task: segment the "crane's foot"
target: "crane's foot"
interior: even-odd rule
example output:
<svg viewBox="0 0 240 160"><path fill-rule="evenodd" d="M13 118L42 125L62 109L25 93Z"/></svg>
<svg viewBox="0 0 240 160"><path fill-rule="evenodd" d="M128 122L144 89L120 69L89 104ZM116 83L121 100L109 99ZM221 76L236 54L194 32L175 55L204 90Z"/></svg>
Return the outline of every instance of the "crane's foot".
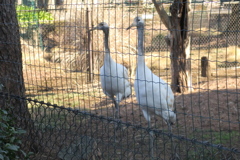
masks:
<svg viewBox="0 0 240 160"><path fill-rule="evenodd" d="M173 155L172 156L170 159L173 160L180 160L180 158L178 154L176 153Z"/></svg>
<svg viewBox="0 0 240 160"><path fill-rule="evenodd" d="M175 154L175 160L180 160L180 158L178 154L176 152Z"/></svg>
<svg viewBox="0 0 240 160"><path fill-rule="evenodd" d="M174 151L175 153L173 158L175 159L173 160L180 160L180 158L177 152L177 146L175 142L173 143L174 147Z"/></svg>
<svg viewBox="0 0 240 160"><path fill-rule="evenodd" d="M170 159L175 160L180 160L180 158L177 152L177 145L172 137L170 138L171 140L172 146L172 150L173 154L172 152L172 158Z"/></svg>

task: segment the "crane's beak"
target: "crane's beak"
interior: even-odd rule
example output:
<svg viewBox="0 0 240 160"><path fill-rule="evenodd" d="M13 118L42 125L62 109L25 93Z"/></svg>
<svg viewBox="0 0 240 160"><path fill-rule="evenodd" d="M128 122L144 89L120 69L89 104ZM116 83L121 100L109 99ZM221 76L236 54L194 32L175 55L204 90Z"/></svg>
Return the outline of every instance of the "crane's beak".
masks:
<svg viewBox="0 0 240 160"><path fill-rule="evenodd" d="M134 22L125 30L128 30L133 27L137 26L137 24L138 23Z"/></svg>
<svg viewBox="0 0 240 160"><path fill-rule="evenodd" d="M127 28L125 29L128 30L132 27L134 26L132 25L131 25Z"/></svg>
<svg viewBox="0 0 240 160"><path fill-rule="evenodd" d="M97 27L93 27L92 29L89 29L89 32L95 30L99 29L98 28L98 26L95 26Z"/></svg>

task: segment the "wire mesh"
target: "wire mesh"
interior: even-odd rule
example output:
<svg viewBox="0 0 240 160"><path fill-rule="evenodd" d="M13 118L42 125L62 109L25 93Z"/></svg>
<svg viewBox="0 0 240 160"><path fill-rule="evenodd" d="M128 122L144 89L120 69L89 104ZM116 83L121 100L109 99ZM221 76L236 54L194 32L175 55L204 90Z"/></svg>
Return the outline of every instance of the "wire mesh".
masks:
<svg viewBox="0 0 240 160"><path fill-rule="evenodd" d="M145 62L152 72L163 79L167 84L171 84L171 50L165 41L169 31L162 22L151 1L122 1L98 0L88 1L69 0L64 1L50 1L46 4L36 4L23 2L23 6L30 6L17 9L21 40L24 82L26 89L26 97L7 94L1 92L1 97L26 101L34 126L33 131L41 133L35 140L43 149L34 154L30 159L149 159L153 158L160 159L240 159L240 129L239 86L238 74L239 68L239 3L223 2L192 2L189 20L190 54L192 90L187 93L175 93L175 102L174 106L177 117L177 121L170 133L164 120L156 115L152 117L151 126L147 122L137 101L133 86L135 78L137 59L137 29L125 30L138 14L145 20L144 42ZM120 102L120 119L113 118L115 110L112 100L102 90L100 80L100 69L104 62L104 34L100 31L92 31L89 38L87 32L101 22L106 22L110 27L109 40L110 53L113 59L127 68L132 88L132 95ZM204 55L210 66L208 77L201 77L201 60ZM150 139L153 132L154 142L154 157L151 157ZM161 2L169 15L171 2ZM25 140L22 147L31 146L31 141ZM93 80L88 79L91 73ZM92 69L88 66L92 61ZM20 15L30 19L21 18ZM21 1L15 6L20 6ZM91 53L92 59L88 59ZM20 119L30 120L24 117Z"/></svg>

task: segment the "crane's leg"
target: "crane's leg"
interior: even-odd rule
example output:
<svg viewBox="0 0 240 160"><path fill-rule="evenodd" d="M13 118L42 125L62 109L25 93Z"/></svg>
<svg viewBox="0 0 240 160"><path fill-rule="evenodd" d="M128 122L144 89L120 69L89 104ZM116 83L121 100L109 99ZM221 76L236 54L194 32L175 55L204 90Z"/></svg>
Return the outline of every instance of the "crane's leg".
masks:
<svg viewBox="0 0 240 160"><path fill-rule="evenodd" d="M119 105L122 99L123 99L123 95L120 93L119 92L116 96L115 107L115 116L118 120L120 118L119 111Z"/></svg>
<svg viewBox="0 0 240 160"><path fill-rule="evenodd" d="M115 109L115 118L118 119L119 119L119 104L120 103L116 102Z"/></svg>
<svg viewBox="0 0 240 160"><path fill-rule="evenodd" d="M114 119L119 119L119 104L120 100L119 102L118 97L116 97L116 101L113 97L112 99L115 107L114 110ZM119 126L116 122L114 125L114 141L116 144L117 140L116 141L117 130L122 126Z"/></svg>
<svg viewBox="0 0 240 160"><path fill-rule="evenodd" d="M113 99L114 106L114 110L113 117L114 119L118 118L117 115L118 114L116 110L117 110L118 106L118 105L115 99Z"/></svg>
<svg viewBox="0 0 240 160"><path fill-rule="evenodd" d="M154 145L153 147L154 139L154 134L151 130L149 133L150 139L150 153L151 159L154 159ZM152 125L151 124L150 120L148 123L148 126Z"/></svg>
<svg viewBox="0 0 240 160"><path fill-rule="evenodd" d="M119 113L119 105L117 101L116 102L115 111L114 116L115 114L114 119L119 119L120 118ZM119 124L115 123L115 130L121 129L121 124Z"/></svg>
<svg viewBox="0 0 240 160"><path fill-rule="evenodd" d="M154 146L153 148L154 140L154 134L151 130L149 133L149 145L150 159L154 159ZM148 128L151 128L151 118L147 111L143 110L142 111L145 118L148 122Z"/></svg>
<svg viewBox="0 0 240 160"><path fill-rule="evenodd" d="M168 122L167 121L168 129L169 133L172 133L172 128L170 123Z"/></svg>
<svg viewBox="0 0 240 160"><path fill-rule="evenodd" d="M174 149L175 148L175 145L172 136L170 137L170 141L171 141L171 148L172 148L172 152L175 152L175 149ZM172 127L171 127L171 124L169 122L167 122L167 125L168 125L168 131L169 133L172 133ZM174 155L172 154L172 157L174 157ZM173 159L174 159L174 158Z"/></svg>
<svg viewBox="0 0 240 160"><path fill-rule="evenodd" d="M171 135L172 150L172 151L176 153L173 155L173 159L180 159L176 151L176 148L177 146L174 141ZM168 122L167 121L168 127L169 134L170 133L172 133L172 127L170 123Z"/></svg>
<svg viewBox="0 0 240 160"><path fill-rule="evenodd" d="M113 117L115 120L118 113L116 113L116 109L118 104L117 103L114 97L110 97L112 100L114 104L113 115ZM114 137L114 141L116 144L116 135L117 125L114 121L114 135L113 139Z"/></svg>

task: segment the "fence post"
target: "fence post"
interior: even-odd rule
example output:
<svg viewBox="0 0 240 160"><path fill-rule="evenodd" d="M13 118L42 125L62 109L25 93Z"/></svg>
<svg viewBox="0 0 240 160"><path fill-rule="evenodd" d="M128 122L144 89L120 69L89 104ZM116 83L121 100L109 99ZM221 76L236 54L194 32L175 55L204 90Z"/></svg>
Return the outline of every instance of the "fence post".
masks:
<svg viewBox="0 0 240 160"><path fill-rule="evenodd" d="M92 82L93 78L93 74L92 69L93 71L92 62L92 54L91 47L92 49L91 44L91 35L89 31L89 21L90 23L89 16L89 11L87 7L86 14L86 21L87 35L88 39L87 37L87 49L88 55L87 53L88 57L87 55L88 61L88 67L89 65L88 72L88 77L87 81L90 83Z"/></svg>
<svg viewBox="0 0 240 160"><path fill-rule="evenodd" d="M201 57L201 76L204 77L208 77L208 79L211 75L211 70L210 63L207 57L203 56L205 57Z"/></svg>

